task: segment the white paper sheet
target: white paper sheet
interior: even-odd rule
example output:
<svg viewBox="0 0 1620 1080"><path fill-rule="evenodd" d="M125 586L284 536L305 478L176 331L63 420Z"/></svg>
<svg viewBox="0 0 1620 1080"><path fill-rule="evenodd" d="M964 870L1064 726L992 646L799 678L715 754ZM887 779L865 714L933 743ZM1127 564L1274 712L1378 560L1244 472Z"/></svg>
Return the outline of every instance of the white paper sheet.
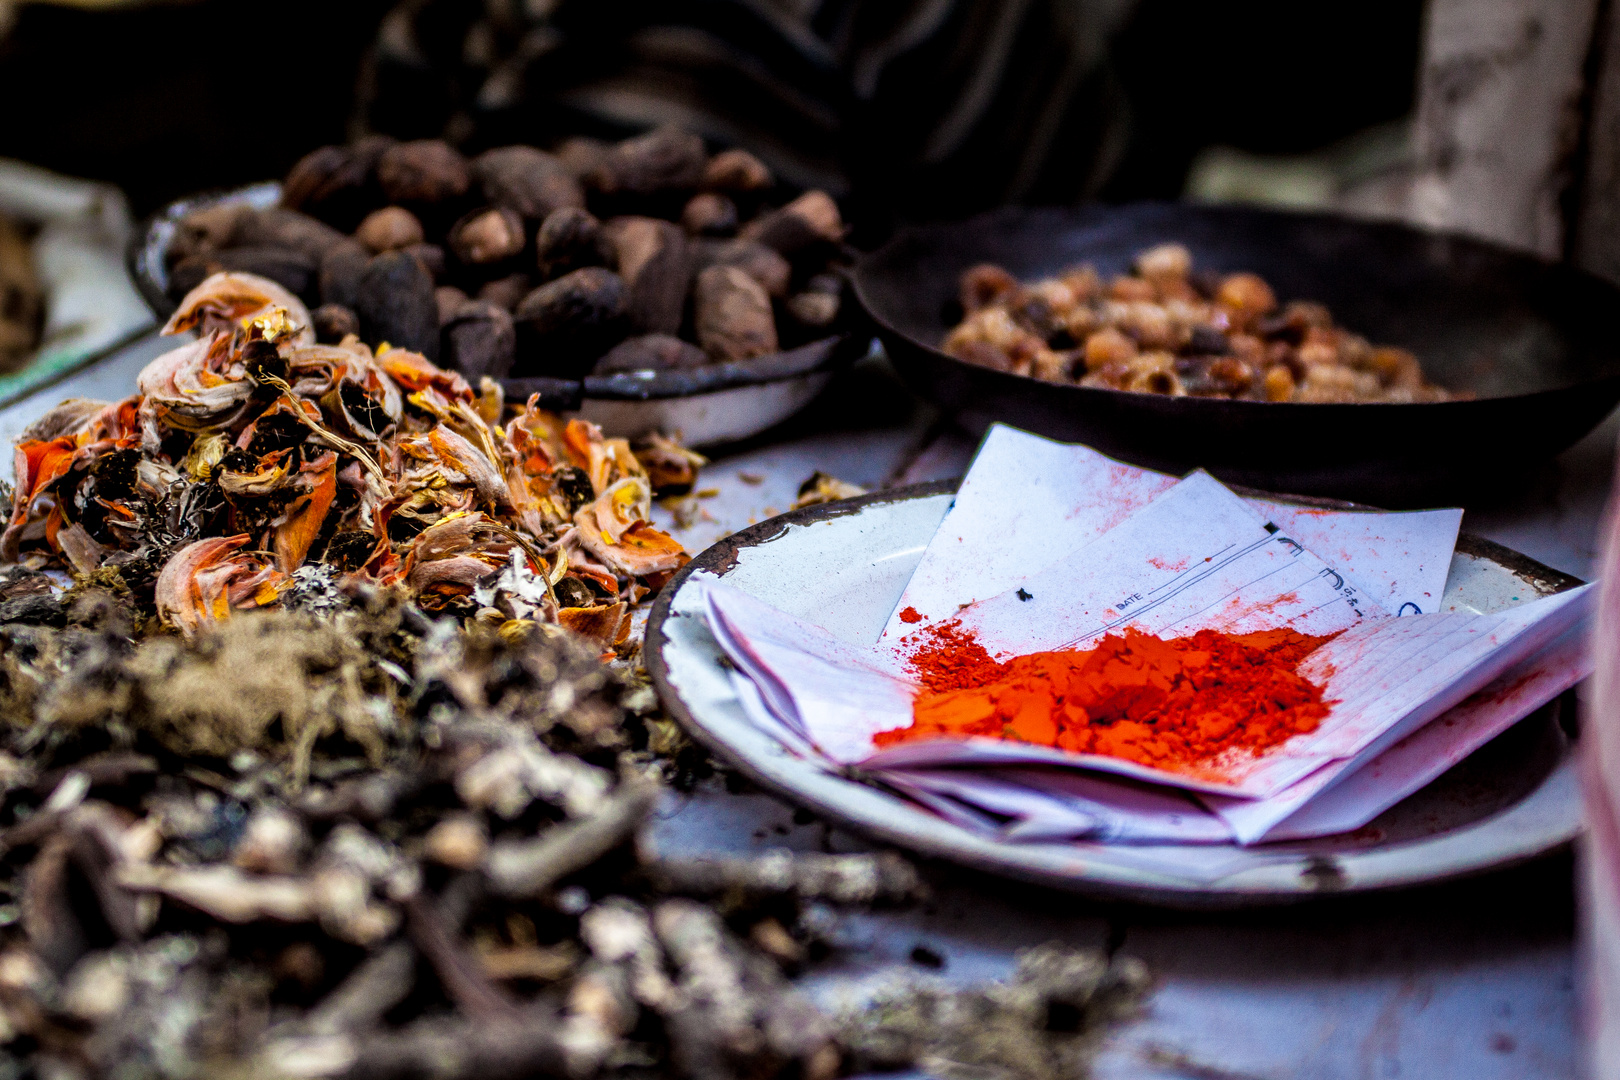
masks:
<svg viewBox="0 0 1620 1080"><path fill-rule="evenodd" d="M1204 628L1240 634L1286 626L1306 634L1331 635L1387 614L1345 578L1291 538L1267 530L1265 520L1235 494L1203 472L1178 482L1097 539L1074 550L1010 590L961 608L955 619L995 656L1003 658L1045 650L1087 647L1103 635L1130 627L1167 637L1183 636ZM909 635L894 646L905 651Z"/></svg>
<svg viewBox="0 0 1620 1080"><path fill-rule="evenodd" d="M1518 722L1591 674L1593 665L1584 624L1578 625L1441 716L1402 739L1291 814L1264 835L1266 840L1287 840L1338 834L1360 828L1400 801L1424 787Z"/></svg>
<svg viewBox="0 0 1620 1080"><path fill-rule="evenodd" d="M1376 816L1579 678L1583 662L1574 632L1547 644L1584 616L1588 601L1577 591L1494 616L1434 616L1454 544L1461 511L1341 512L1238 496L1199 472L1182 481L1109 460L1086 447L1060 444L997 425L986 438L954 504L927 550L876 650L862 651L723 585L709 587L708 620L738 669L732 677L747 712L798 754L876 770L900 790L959 824L1019 841L1083 835L1118 844L1254 842L1346 831ZM912 687L905 675L903 635L916 632L909 606L930 622L957 617L998 657L1079 645L1127 625L1172 637L1208 626L1236 632L1287 625L1308 633L1347 631L1312 657L1305 670L1326 683L1335 708L1320 730L1233 771L1233 785L1208 784L1113 760L989 738L905 743L873 754L872 734L909 725ZM1168 781L1183 791L1145 788L1119 776ZM1197 791L1213 813L1184 812ZM1421 616L1396 622L1391 609Z"/></svg>
<svg viewBox="0 0 1620 1080"><path fill-rule="evenodd" d="M1005 839L1023 841L1084 838L1113 843L1231 843L1231 829L1192 798L1176 790L1066 769L1035 769L1016 767L991 770L940 769L882 770L885 778L899 777L910 784L1011 820L993 827Z"/></svg>
<svg viewBox="0 0 1620 1080"><path fill-rule="evenodd" d="M949 510L883 631L883 639L895 640L913 628L898 616L909 608L926 623L950 619L961 605L1017 588L1030 575L1097 538L1177 483L1174 477L1118 462L1084 445L1058 443L999 423L990 428ZM1461 509L1401 512L1324 511L1265 499L1247 499L1257 512L1346 575L1350 582L1393 614L1433 613L1443 590L1462 514Z"/></svg>

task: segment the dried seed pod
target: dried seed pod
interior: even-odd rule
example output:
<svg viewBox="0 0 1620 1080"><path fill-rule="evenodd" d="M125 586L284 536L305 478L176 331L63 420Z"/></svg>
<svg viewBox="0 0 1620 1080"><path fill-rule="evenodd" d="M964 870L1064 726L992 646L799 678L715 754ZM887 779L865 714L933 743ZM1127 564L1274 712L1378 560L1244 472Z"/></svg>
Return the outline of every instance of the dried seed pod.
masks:
<svg viewBox="0 0 1620 1080"><path fill-rule="evenodd" d="M600 140L576 135L565 140L554 148L553 154L570 174L582 182L602 163L609 150L608 144Z"/></svg>
<svg viewBox="0 0 1620 1080"><path fill-rule="evenodd" d="M236 233L243 219L255 212L251 206L240 202L225 202L191 211L178 222L173 236L165 253L166 262L171 267L193 256L210 254L234 245Z"/></svg>
<svg viewBox="0 0 1620 1080"><path fill-rule="evenodd" d="M528 146L516 145L489 150L472 160L471 169L489 203L512 210L522 218L532 222L540 222L557 210L566 207L583 208L585 204L584 192L575 176L558 157Z"/></svg>
<svg viewBox="0 0 1620 1080"><path fill-rule="evenodd" d="M358 335L360 328L358 316L351 308L337 304L324 304L311 311L312 326L315 331L318 343L325 344L337 344L350 334Z"/></svg>
<svg viewBox="0 0 1620 1080"><path fill-rule="evenodd" d="M778 339L769 295L759 283L739 268L728 266L712 266L698 274L694 297L694 314L697 338L704 351L717 360L742 360L778 351Z"/></svg>
<svg viewBox="0 0 1620 1080"><path fill-rule="evenodd" d="M504 308L484 300L468 300L443 324L441 334L441 359L444 366L459 372L475 385L484 376L499 380L510 371L515 356L516 332L512 315Z"/></svg>
<svg viewBox="0 0 1620 1080"><path fill-rule="evenodd" d="M774 187L775 180L769 168L753 154L741 149L730 149L715 155L704 168L700 183L702 188L707 191L734 193L758 192Z"/></svg>
<svg viewBox="0 0 1620 1080"><path fill-rule="evenodd" d="M692 272L685 234L671 222L648 217L626 217L610 220L603 229L616 254L617 271L628 288L627 308L633 327L645 333L674 333L680 327Z"/></svg>
<svg viewBox="0 0 1620 1080"><path fill-rule="evenodd" d="M435 289L435 298L441 329L470 298L466 292L455 286L440 286Z"/></svg>
<svg viewBox="0 0 1620 1080"><path fill-rule="evenodd" d="M421 222L410 211L398 206L390 206L372 212L360 224L355 233L355 239L374 253L400 249L424 242L425 235Z"/></svg>
<svg viewBox="0 0 1620 1080"><path fill-rule="evenodd" d="M832 325L837 318L840 308L840 296L836 293L808 290L788 299L785 305L787 310L798 323L814 329L823 329Z"/></svg>
<svg viewBox="0 0 1620 1080"><path fill-rule="evenodd" d="M733 240L721 243L701 242L697 245L696 261L699 269L714 265L735 266L760 283L771 296L780 298L787 296L792 276L792 265L778 252L755 241Z"/></svg>
<svg viewBox="0 0 1620 1080"><path fill-rule="evenodd" d="M322 259L319 268L319 297L323 304L337 304L353 309L356 303L360 282L373 256L359 242L350 240L331 249Z"/></svg>
<svg viewBox="0 0 1620 1080"><path fill-rule="evenodd" d="M309 215L281 207L273 207L242 216L232 237L232 246L276 248L295 251L317 264L328 252L348 239L342 232Z"/></svg>
<svg viewBox="0 0 1620 1080"><path fill-rule="evenodd" d="M542 277L549 279L586 266L600 265L613 260L599 220L583 209L569 207L560 209L547 217L540 227L536 239L537 261Z"/></svg>
<svg viewBox="0 0 1620 1080"><path fill-rule="evenodd" d="M837 204L824 192L812 189L781 208L761 215L743 228L739 234L742 239L758 241L786 255L791 256L819 243L840 243L846 230Z"/></svg>
<svg viewBox="0 0 1620 1080"><path fill-rule="evenodd" d="M629 338L617 345L598 361L592 374L601 375L641 371L688 370L710 363L708 355L695 345L669 334L649 334Z"/></svg>
<svg viewBox="0 0 1620 1080"><path fill-rule="evenodd" d="M206 260L212 272L226 271L254 274L276 282L303 299L312 299L318 291L318 263L302 252L280 247L244 246L216 252Z"/></svg>
<svg viewBox="0 0 1620 1080"><path fill-rule="evenodd" d="M592 188L606 195L647 195L695 189L702 179L708 158L700 137L673 126L663 126L645 134L625 140L611 147L586 179Z"/></svg>
<svg viewBox="0 0 1620 1080"><path fill-rule="evenodd" d="M523 374L577 376L591 369L597 358L625 336L627 291L620 276L601 267L587 267L570 273L539 287L520 302L514 313L524 357Z"/></svg>
<svg viewBox="0 0 1620 1080"><path fill-rule="evenodd" d="M971 314L994 304L1003 302L1017 292L1020 286L1016 278L1002 267L988 263L981 263L971 267L961 275L959 287L960 301L965 314Z"/></svg>
<svg viewBox="0 0 1620 1080"><path fill-rule="evenodd" d="M478 298L496 304L509 312L515 309L517 304L535 287L529 275L521 272L495 279L486 283L479 289Z"/></svg>
<svg viewBox="0 0 1620 1080"><path fill-rule="evenodd" d="M390 202L408 204L429 204L458 199L467 193L471 185L471 175L468 163L462 155L442 140L420 140L393 145L380 155L376 168L379 183Z"/></svg>
<svg viewBox="0 0 1620 1080"><path fill-rule="evenodd" d="M448 241L450 248L465 265L489 265L514 257L522 251L526 242L523 219L515 210L495 205L474 211L463 217L451 228Z"/></svg>
<svg viewBox="0 0 1620 1080"><path fill-rule="evenodd" d="M441 245L426 243L417 243L400 250L416 259L436 282L444 278L446 271L446 258L444 249Z"/></svg>
<svg viewBox="0 0 1620 1080"><path fill-rule="evenodd" d="M396 143L388 136L368 136L346 146L326 146L311 152L293 166L282 185L282 205L290 209L304 211L342 230L352 230L362 217L382 199L376 176L376 166L382 154Z"/></svg>
<svg viewBox="0 0 1620 1080"><path fill-rule="evenodd" d="M735 202L723 195L706 191L693 197L682 210L681 224L690 234L705 236L729 236L735 232L739 223L738 212Z"/></svg>
<svg viewBox="0 0 1620 1080"><path fill-rule="evenodd" d="M375 347L385 342L397 347L420 353L432 360L438 356L439 330L433 279L419 260L405 252L391 252L375 256L361 278L354 305L361 322L363 338Z"/></svg>

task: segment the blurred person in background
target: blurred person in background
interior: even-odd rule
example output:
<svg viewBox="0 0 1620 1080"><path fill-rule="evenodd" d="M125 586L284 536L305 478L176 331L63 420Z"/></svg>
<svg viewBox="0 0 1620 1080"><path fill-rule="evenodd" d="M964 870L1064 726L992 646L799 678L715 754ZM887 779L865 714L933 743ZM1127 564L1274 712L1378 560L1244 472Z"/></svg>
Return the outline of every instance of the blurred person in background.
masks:
<svg viewBox="0 0 1620 1080"><path fill-rule="evenodd" d="M189 192L277 177L313 146L373 131L404 137L445 137L469 152L516 141L547 146L573 134L613 139L672 120L721 145L747 145L791 183L837 193L868 242L894 221L965 215L997 205L1177 197L1197 151L1218 142L1265 155L1307 152L1411 111L1421 23L1420 0L1300 5L1260 0L1237 9L1187 0L376 0L331 4L287 0L272 11L227 0L82 0L77 4L1 0L0 154L123 185L138 215Z"/></svg>

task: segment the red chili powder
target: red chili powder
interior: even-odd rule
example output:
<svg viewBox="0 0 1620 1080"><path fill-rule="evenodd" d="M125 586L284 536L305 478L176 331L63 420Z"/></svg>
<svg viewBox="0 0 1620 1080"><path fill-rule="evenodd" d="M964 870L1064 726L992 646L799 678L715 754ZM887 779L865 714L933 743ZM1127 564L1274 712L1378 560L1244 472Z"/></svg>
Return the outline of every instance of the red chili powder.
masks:
<svg viewBox="0 0 1620 1080"><path fill-rule="evenodd" d="M912 674L927 691L938 693L980 686L996 681L1004 674L1004 666L993 659L971 632L962 630L958 619L926 628L907 637L907 641L917 638L920 643L910 646L912 652L907 661Z"/></svg>
<svg viewBox="0 0 1620 1080"><path fill-rule="evenodd" d="M922 620L922 616L914 607L908 606L899 612L899 618L901 622L908 624L916 624Z"/></svg>
<svg viewBox="0 0 1620 1080"><path fill-rule="evenodd" d="M1286 628L1236 636L1206 629L1188 637L1167 640L1133 630L1105 637L1089 650L1030 654L998 665L969 633L952 622L931 630L909 661L923 689L915 699L912 726L879 733L873 741L880 747L930 738L994 737L1120 758L1172 772L1211 774L1211 762L1234 749L1255 755L1317 727L1330 710L1321 687L1297 673L1298 663L1330 638L1303 635Z"/></svg>

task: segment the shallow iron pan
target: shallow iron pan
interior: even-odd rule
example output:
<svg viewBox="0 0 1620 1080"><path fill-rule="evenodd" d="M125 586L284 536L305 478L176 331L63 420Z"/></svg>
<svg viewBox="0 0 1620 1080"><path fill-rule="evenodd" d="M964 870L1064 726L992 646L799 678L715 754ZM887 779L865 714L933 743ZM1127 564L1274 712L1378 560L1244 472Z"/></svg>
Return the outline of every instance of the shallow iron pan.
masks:
<svg viewBox="0 0 1620 1080"><path fill-rule="evenodd" d="M1318 214L1158 203L1067 209L1005 209L963 222L912 227L860 262L853 275L854 290L901 374L918 393L940 405L975 434L998 420L1059 439L1079 441L1136 464L1177 473L1200 466L1231 482L1282 491L1362 499L1399 507L1501 493L1597 426L1620 399L1620 290L1590 274L1466 238ZM938 346L959 316L958 277L976 262L995 262L1026 281L1087 261L1105 276L1127 270L1137 251L1170 240L1187 245L1199 270L1256 272L1270 282L1282 300L1307 299L1327 303L1339 324L1377 343L1414 351L1431 380L1472 400L1417 404L1295 404L1162 396L1048 383L967 364L941 352Z"/></svg>

